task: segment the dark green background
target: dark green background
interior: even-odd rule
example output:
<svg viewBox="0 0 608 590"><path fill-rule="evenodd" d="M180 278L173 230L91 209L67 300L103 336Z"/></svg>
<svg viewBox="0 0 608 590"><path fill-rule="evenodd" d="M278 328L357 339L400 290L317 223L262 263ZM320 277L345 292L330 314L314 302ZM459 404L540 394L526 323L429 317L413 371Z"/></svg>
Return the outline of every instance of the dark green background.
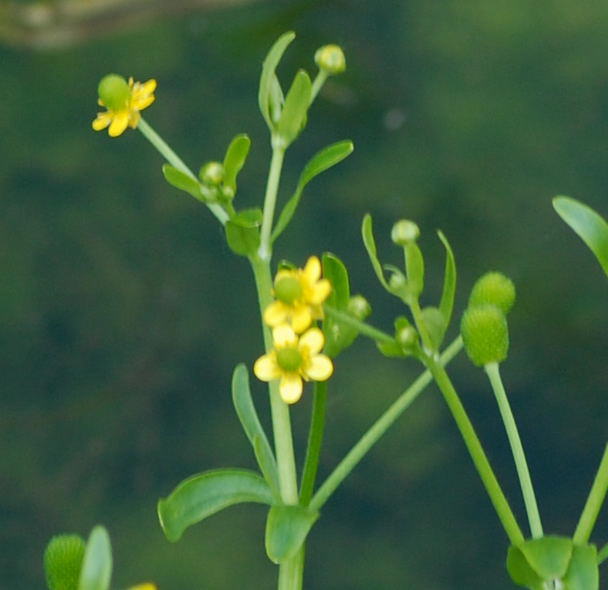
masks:
<svg viewBox="0 0 608 590"><path fill-rule="evenodd" d="M329 142L352 137L357 148L348 160L311 184L291 230L277 244L276 256L302 263L310 253L336 252L351 269L353 288L372 301L374 324L387 329L402 308L376 285L358 233L363 213L373 213L382 257L396 263L400 257L388 238L392 221L405 216L419 222L428 270L427 303L436 302L443 270L442 249L433 232L439 227L450 237L459 265L458 315L475 278L488 269L501 269L517 282L519 300L510 318L512 352L502 370L521 429L548 533L572 533L608 434L607 371L608 282L590 253L554 213L549 200L557 193L570 194L608 215L608 8L604 2L460 0L273 2L186 16L63 49L40 52L0 47L0 494L0 587L14 590L42 588L41 553L50 535L66 530L87 534L96 522L107 525L114 543L116 588L151 578L164 590L273 588L276 572L263 550L264 508L246 505L230 509L191 529L177 545L166 542L155 517L155 502L188 474L219 466L254 466L251 453L231 406L228 383L236 362L252 363L262 350L253 286L247 263L231 254L216 222L202 206L163 183L160 157L136 131L114 140L91 130L98 78L111 71L159 82L156 102L144 115L191 166L220 157L233 134L249 132L254 148L242 176L239 207L261 203L270 145L256 102L260 64L271 42L287 28L299 33L279 72L285 86L299 65L313 70L313 50L327 42L339 42L347 52L348 72L329 83L311 112L307 131L288 154L281 195L286 198L307 158ZM307 546L307 589L511 589L503 565L507 542L438 392L430 387L328 502ZM361 341L336 363L321 470L323 478L369 425L420 370L414 362L382 359L369 341ZM482 374L461 357L449 368L523 526L526 522L511 459L491 392ZM309 406L307 397L292 410L300 459L305 435ZM606 510L594 530L596 543L608 542ZM259 410L267 416L265 388L255 384Z"/></svg>

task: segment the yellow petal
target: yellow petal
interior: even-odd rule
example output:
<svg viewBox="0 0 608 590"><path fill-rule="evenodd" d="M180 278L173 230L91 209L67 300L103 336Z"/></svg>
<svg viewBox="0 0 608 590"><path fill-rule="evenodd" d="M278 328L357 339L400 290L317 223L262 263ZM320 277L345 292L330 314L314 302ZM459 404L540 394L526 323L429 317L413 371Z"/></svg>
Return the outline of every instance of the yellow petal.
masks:
<svg viewBox="0 0 608 590"><path fill-rule="evenodd" d="M305 305L298 305L293 308L292 315L292 324L293 330L297 333L301 333L307 329L310 325L312 321L312 314L309 306Z"/></svg>
<svg viewBox="0 0 608 590"><path fill-rule="evenodd" d="M326 279L322 279L312 286L308 299L311 304L318 305L324 302L326 298L327 298L331 291L331 283Z"/></svg>
<svg viewBox="0 0 608 590"><path fill-rule="evenodd" d="M294 331L290 326L286 324L282 324L274 328L272 333L273 335L273 340L275 347L281 348L289 346L293 346L297 344L298 339Z"/></svg>
<svg viewBox="0 0 608 590"><path fill-rule="evenodd" d="M128 110L124 110L115 113L111 124L109 130L109 136L116 137L122 134L128 126L130 114Z"/></svg>
<svg viewBox="0 0 608 590"><path fill-rule="evenodd" d="M273 353L269 353L257 359L254 365L253 371L257 378L263 381L271 381L279 378L281 375L280 369L276 361L276 355Z"/></svg>
<svg viewBox="0 0 608 590"><path fill-rule="evenodd" d="M145 93L148 94L152 94L156 89L157 85L157 81L155 79L151 79L142 84L142 88Z"/></svg>
<svg viewBox="0 0 608 590"><path fill-rule="evenodd" d="M275 301L269 305L265 310L263 316L264 322L268 325L272 327L276 326L286 321L288 310L287 306L281 301Z"/></svg>
<svg viewBox="0 0 608 590"><path fill-rule="evenodd" d="M157 590L157 586L155 584L149 583L142 583L144 584L139 584L128 589L131 590Z"/></svg>
<svg viewBox="0 0 608 590"><path fill-rule="evenodd" d="M297 374L289 373L282 376L279 387L279 392L284 402L290 404L297 402L301 398L303 386L301 377Z"/></svg>
<svg viewBox="0 0 608 590"><path fill-rule="evenodd" d="M137 110L142 110L146 108L152 104L155 100L154 95L145 95L141 97L134 97L132 101L132 107Z"/></svg>
<svg viewBox="0 0 608 590"><path fill-rule="evenodd" d="M306 263L303 272L307 280L308 280L312 283L316 282L320 278L321 274L321 265L319 259L315 256L311 256Z"/></svg>
<svg viewBox="0 0 608 590"><path fill-rule="evenodd" d="M307 331L300 337L299 344L299 349L305 349L309 355L314 355L320 352L324 345L324 337L323 333L319 328L313 327Z"/></svg>
<svg viewBox="0 0 608 590"><path fill-rule="evenodd" d="M108 111L97 114L96 119L92 123L92 128L97 131L105 129L111 123L112 119L112 113Z"/></svg>
<svg viewBox="0 0 608 590"><path fill-rule="evenodd" d="M310 360L305 369L305 377L314 381L325 381L333 374L333 364L329 357L322 355L314 355Z"/></svg>

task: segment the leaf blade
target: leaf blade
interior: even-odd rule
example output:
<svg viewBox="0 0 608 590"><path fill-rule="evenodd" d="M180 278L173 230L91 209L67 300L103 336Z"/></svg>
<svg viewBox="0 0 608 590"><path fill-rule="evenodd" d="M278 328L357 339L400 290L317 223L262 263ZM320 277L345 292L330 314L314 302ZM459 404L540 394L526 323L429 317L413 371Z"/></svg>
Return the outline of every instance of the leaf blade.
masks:
<svg viewBox="0 0 608 590"><path fill-rule="evenodd" d="M233 194L236 193L237 187L236 179L240 171L243 167L247 158L251 144L250 138L245 134L238 134L232 140L227 148L223 163L224 169L224 177L223 182L224 188L229 188Z"/></svg>
<svg viewBox="0 0 608 590"><path fill-rule="evenodd" d="M78 590L108 590L110 584L112 573L112 556L110 539L107 530L102 525L97 525L92 530L87 541L86 547L79 579Z"/></svg>
<svg viewBox="0 0 608 590"><path fill-rule="evenodd" d="M437 233L445 249L446 253L443 288L439 306L439 310L444 318L446 329L449 325L452 315L456 289L457 277L456 263L452 249L449 242L443 233L440 229Z"/></svg>
<svg viewBox="0 0 608 590"><path fill-rule="evenodd" d="M314 523L319 518L319 513L297 505L279 505L271 507L267 518L265 538L265 544L268 557L275 563L279 563L294 556L302 545Z"/></svg>
<svg viewBox="0 0 608 590"><path fill-rule="evenodd" d="M373 224L371 215L369 213L364 216L361 229L363 242L377 277L384 288L390 292L390 288L384 276L382 265L378 258L376 245L373 233Z"/></svg>
<svg viewBox="0 0 608 590"><path fill-rule="evenodd" d="M296 75L289 90L284 103L280 118L277 125L277 133L282 138L285 143L285 147L294 141L305 125L307 113L311 99L312 83L307 72L303 70L299 70Z"/></svg>

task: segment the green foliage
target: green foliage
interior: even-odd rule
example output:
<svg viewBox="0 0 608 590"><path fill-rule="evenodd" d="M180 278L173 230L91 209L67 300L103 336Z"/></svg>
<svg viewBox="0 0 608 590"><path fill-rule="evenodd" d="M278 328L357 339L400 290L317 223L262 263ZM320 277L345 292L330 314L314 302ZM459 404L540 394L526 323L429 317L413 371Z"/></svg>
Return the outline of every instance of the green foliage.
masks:
<svg viewBox="0 0 608 590"><path fill-rule="evenodd" d="M556 211L562 218L581 238L591 250L608 276L608 222L592 209L584 204L568 197L561 196L553 199L553 205Z"/></svg>
<svg viewBox="0 0 608 590"><path fill-rule="evenodd" d="M270 560L277 564L294 556L301 547L314 523L319 518L319 513L300 506L277 505L272 507L269 511L266 524L265 544L267 554Z"/></svg>
<svg viewBox="0 0 608 590"><path fill-rule="evenodd" d="M245 134L239 134L234 137L228 147L223 161L224 171L223 187L224 192L228 192L232 197L237 193L237 177L246 162L251 143L250 138Z"/></svg>
<svg viewBox="0 0 608 590"><path fill-rule="evenodd" d="M448 240L442 232L438 231L438 235L446 251L446 255L444 277L443 287L439 307L444 323L444 333L449 326L451 319L453 308L456 289L457 277L457 273L455 260L453 252Z"/></svg>
<svg viewBox="0 0 608 590"><path fill-rule="evenodd" d="M91 532L86 545L79 581L78 590L109 590L112 574L112 552L110 540L107 530L103 526L97 525Z"/></svg>
<svg viewBox="0 0 608 590"><path fill-rule="evenodd" d="M260 234L259 230L262 220L262 211L258 208L252 208L240 211L229 219L226 223L225 230L227 242L232 251L241 256L250 256L255 254L260 244Z"/></svg>
<svg viewBox="0 0 608 590"><path fill-rule="evenodd" d="M232 382L232 398L235 409L247 437L252 445L258 464L275 498L280 499L279 485L276 461L268 440L258 417L251 395L247 368L244 364L240 364L234 370Z"/></svg>
<svg viewBox="0 0 608 590"><path fill-rule="evenodd" d="M207 471L190 477L179 484L167 498L160 499L157 506L158 515L161 526L168 540L172 542L178 541L187 528L232 505L246 502L259 503L271 505L273 501L273 495L268 485L260 475L251 470L228 468Z"/></svg>
<svg viewBox="0 0 608 590"><path fill-rule="evenodd" d="M85 544L83 539L77 535L68 535L64 534L55 536L50 540L46 548L43 559L47 585L49 590L78 590L78 583L85 550Z"/></svg>
<svg viewBox="0 0 608 590"><path fill-rule="evenodd" d="M277 136L281 141L282 147L287 147L295 140L304 127L306 122L308 107L310 106L312 85L309 75L303 70L299 70L296 75L285 99L284 105L277 125L276 132Z"/></svg>
<svg viewBox="0 0 608 590"><path fill-rule="evenodd" d="M172 186L189 194L199 201L201 202L205 202L205 198L203 195L199 181L193 177L169 164L163 164L162 169L163 175L166 181Z"/></svg>
<svg viewBox="0 0 608 590"><path fill-rule="evenodd" d="M286 228L295 213L304 189L309 182L318 175L337 164L351 154L354 148L352 141L345 140L330 145L317 152L309 161L304 168L301 174L295 191L285 205L279 217L273 230L271 240L276 240Z"/></svg>

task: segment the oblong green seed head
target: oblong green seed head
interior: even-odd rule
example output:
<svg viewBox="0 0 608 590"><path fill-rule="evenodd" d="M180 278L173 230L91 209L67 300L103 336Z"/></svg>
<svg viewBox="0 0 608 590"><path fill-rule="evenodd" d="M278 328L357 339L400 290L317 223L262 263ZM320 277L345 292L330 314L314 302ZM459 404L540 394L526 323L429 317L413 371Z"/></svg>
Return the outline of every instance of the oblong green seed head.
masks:
<svg viewBox="0 0 608 590"><path fill-rule="evenodd" d="M478 279L471 292L469 299L469 307L485 304L493 304L500 308L504 314L508 314L514 304L516 297L516 291L513 282L503 274L498 272L488 272Z"/></svg>
<svg viewBox="0 0 608 590"><path fill-rule="evenodd" d="M120 110L126 108L131 95L131 90L125 78L116 74L107 74L100 82L98 86L98 94L100 99L107 108L113 110Z"/></svg>
<svg viewBox="0 0 608 590"><path fill-rule="evenodd" d="M500 363L507 358L509 343L508 327L505 315L498 306L489 304L471 306L464 312L461 322L461 332L466 352L473 363L478 366L484 366L489 363Z"/></svg>

